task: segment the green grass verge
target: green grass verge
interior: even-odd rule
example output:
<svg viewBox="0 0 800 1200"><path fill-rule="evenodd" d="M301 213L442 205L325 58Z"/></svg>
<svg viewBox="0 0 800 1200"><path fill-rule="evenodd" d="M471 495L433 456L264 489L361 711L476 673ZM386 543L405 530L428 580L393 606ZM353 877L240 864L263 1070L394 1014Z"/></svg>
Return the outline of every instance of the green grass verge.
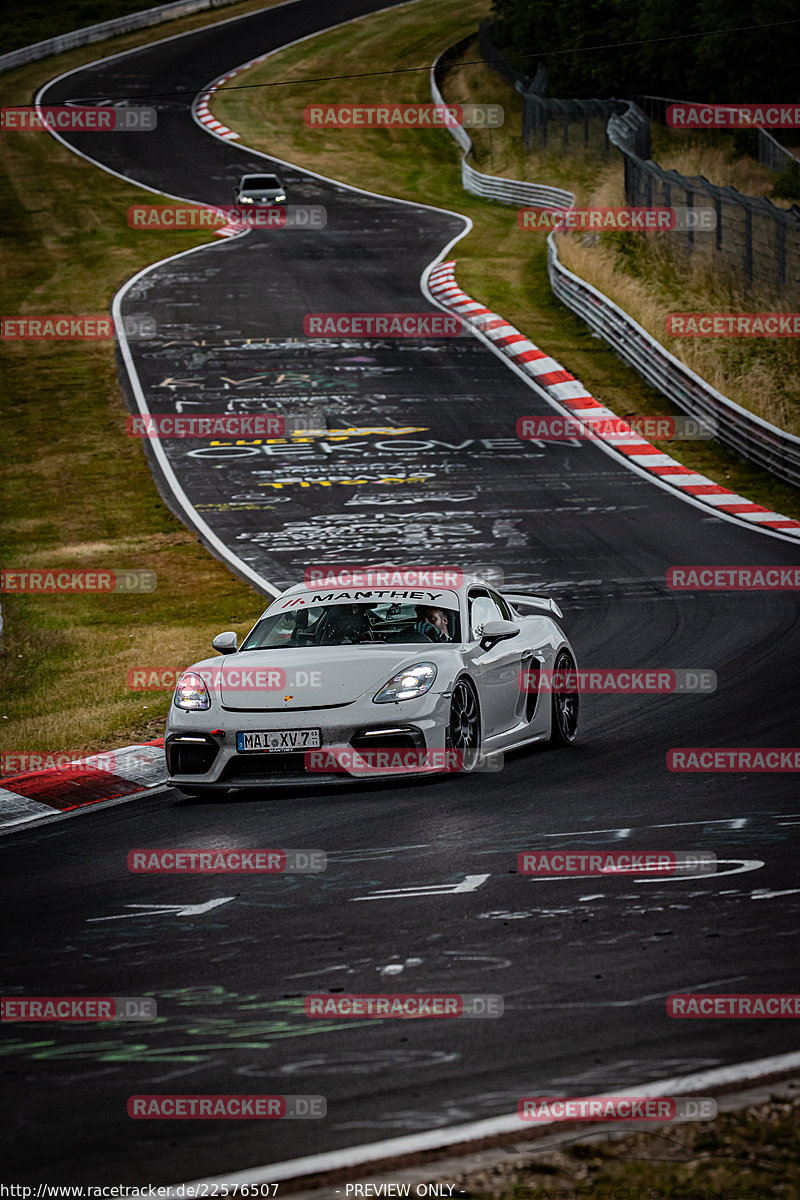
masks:
<svg viewBox="0 0 800 1200"><path fill-rule="evenodd" d="M1 342L3 380L2 418L5 444L0 535L3 567L123 568L156 570L159 582L154 594L1 596L4 627L0 652L0 749L7 752L89 753L160 735L170 695L129 691L126 674L131 667L180 667L208 653L211 636L225 628L247 629L266 603L255 591L232 576L166 508L157 492L140 442L128 437L112 342ZM114 292L143 266L210 240L209 234L136 232L126 225L126 211L131 204L158 200L75 156L46 133L4 134L0 142L0 194L3 211L3 314L107 313ZM108 53L154 40L153 29L65 54L0 76L0 105L29 103L36 89L55 74ZM219 19L219 10L169 24L169 35ZM225 17L265 6L262 0L224 9Z"/></svg>
<svg viewBox="0 0 800 1200"><path fill-rule="evenodd" d="M470 295L503 315L586 384L591 393L619 414L680 415L678 410L623 363L552 295L547 274L544 238L518 230L515 209L473 197L460 186L460 150L445 131L310 129L304 124L303 111L308 104L430 101L428 70L421 70L444 48L470 33L489 9L488 0L431 2L423 0L403 10L378 14L275 55L236 79L236 84L261 85L247 90L221 88L211 102L216 117L240 133L243 143L359 187L457 210L473 219L474 229L453 248L458 282ZM445 99L503 104L506 113L504 127L474 136L479 170L523 179L532 166L519 137L521 100L496 73L479 63L463 65L446 77ZM682 463L767 507L800 519L800 492L712 442L669 443L662 447ZM537 180L587 194L609 168L603 155L569 154L555 149L546 158ZM391 63L391 71L366 78L345 78L379 70L380 63ZM461 60L479 59L476 47L466 48Z"/></svg>

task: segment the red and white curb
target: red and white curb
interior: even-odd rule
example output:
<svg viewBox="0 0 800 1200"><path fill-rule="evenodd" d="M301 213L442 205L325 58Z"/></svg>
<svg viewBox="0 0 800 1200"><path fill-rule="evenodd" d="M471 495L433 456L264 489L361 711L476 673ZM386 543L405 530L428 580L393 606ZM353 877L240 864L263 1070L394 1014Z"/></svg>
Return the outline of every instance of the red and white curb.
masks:
<svg viewBox="0 0 800 1200"><path fill-rule="evenodd" d="M0 828L5 828L140 792L163 783L167 777L162 738L147 743L129 746L110 752L74 761L66 765L33 771L0 780Z"/></svg>
<svg viewBox="0 0 800 1200"><path fill-rule="evenodd" d="M227 141L238 140L240 135L217 120L209 109L209 102L214 92L227 82L246 70L263 61L275 51L271 51L241 65L232 71L215 79L206 90L195 99L192 106L192 114L195 120L216 136ZM240 234L246 227L235 222L231 223L214 231L214 236L227 238Z"/></svg>
<svg viewBox="0 0 800 1200"><path fill-rule="evenodd" d="M610 419L619 431L599 438L633 463L656 476L663 482L717 511L744 521L800 538L800 522L758 505L684 466L635 433L614 413L592 397L584 385L504 319L469 296L456 284L454 275L455 261L449 261L434 267L428 275L428 288L437 301L477 328L518 367L530 375L549 397L575 418L589 420Z"/></svg>
<svg viewBox="0 0 800 1200"><path fill-rule="evenodd" d="M212 92L228 80L238 74L238 70L223 76L215 81L208 90L197 97L192 106L192 113L200 123L212 130L220 137L226 140L236 140L240 135L217 120L209 110L208 103L211 98Z"/></svg>
<svg viewBox="0 0 800 1200"><path fill-rule="evenodd" d="M239 134L230 129L214 117L208 106L213 92L225 82L238 74L238 70L220 77L215 81L208 90L197 97L192 106L192 115L202 125L224 140L230 141L239 139ZM233 222L214 231L214 236L223 237L230 237L239 234L244 228Z"/></svg>

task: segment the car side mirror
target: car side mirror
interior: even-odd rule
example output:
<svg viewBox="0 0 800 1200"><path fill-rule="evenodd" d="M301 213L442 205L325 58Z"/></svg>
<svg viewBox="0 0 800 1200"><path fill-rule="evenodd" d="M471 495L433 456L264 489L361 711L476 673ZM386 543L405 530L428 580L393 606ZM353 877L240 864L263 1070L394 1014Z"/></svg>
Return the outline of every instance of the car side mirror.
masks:
<svg viewBox="0 0 800 1200"><path fill-rule="evenodd" d="M220 653L225 654L236 652L238 648L238 641L237 634L233 631L226 631L215 636L212 642L212 647Z"/></svg>
<svg viewBox="0 0 800 1200"><path fill-rule="evenodd" d="M481 636L480 647L485 652L493 648L498 642L515 637L520 633L520 627L512 621L504 620L493 620L485 623Z"/></svg>

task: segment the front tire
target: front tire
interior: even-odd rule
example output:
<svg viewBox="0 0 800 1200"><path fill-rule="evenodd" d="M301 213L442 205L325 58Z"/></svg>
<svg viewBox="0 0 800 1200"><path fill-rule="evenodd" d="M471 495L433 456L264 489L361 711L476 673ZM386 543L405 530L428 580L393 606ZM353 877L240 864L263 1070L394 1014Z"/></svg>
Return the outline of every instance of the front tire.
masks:
<svg viewBox="0 0 800 1200"><path fill-rule="evenodd" d="M553 690L551 698L551 734L548 745L556 747L573 745L577 736L579 709L579 695L577 691L570 691L565 688L558 691ZM556 657L553 674L560 673L573 672L577 670L574 658L568 650L562 649Z"/></svg>
<svg viewBox="0 0 800 1200"><path fill-rule="evenodd" d="M451 700L449 727L449 735L450 747L460 754L460 770L464 772L474 771L480 760L480 714L477 697L473 686L468 679L462 678L456 683Z"/></svg>

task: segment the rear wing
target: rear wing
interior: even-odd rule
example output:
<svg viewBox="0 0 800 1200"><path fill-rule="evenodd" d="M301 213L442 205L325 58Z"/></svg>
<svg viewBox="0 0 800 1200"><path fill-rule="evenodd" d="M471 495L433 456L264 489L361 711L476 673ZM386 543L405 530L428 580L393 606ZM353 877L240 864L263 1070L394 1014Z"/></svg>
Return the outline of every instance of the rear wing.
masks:
<svg viewBox="0 0 800 1200"><path fill-rule="evenodd" d="M533 607L550 613L563 620L563 614L557 603L552 598L534 594L512 594L504 592L504 598L515 607Z"/></svg>

